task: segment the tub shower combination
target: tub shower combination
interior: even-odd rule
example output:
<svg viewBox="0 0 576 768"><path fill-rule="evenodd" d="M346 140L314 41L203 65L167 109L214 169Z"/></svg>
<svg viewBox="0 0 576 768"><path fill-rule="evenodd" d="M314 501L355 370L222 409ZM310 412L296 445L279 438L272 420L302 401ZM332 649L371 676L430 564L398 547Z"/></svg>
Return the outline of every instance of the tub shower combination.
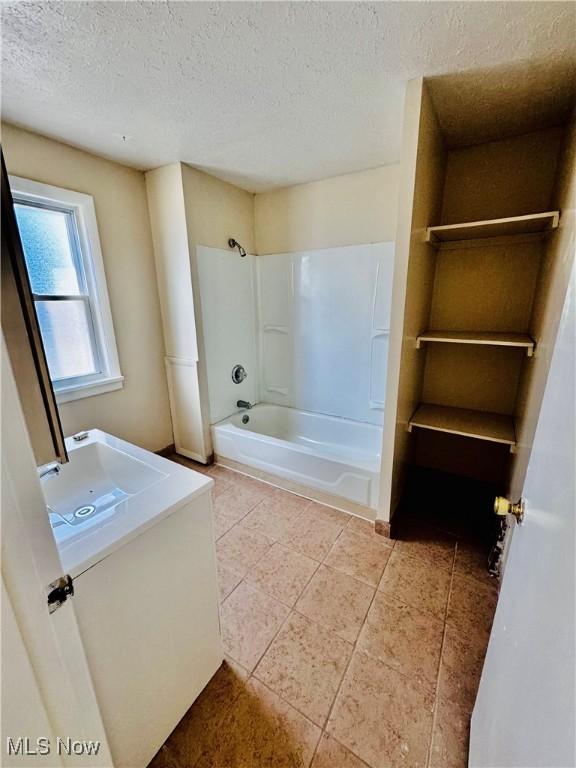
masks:
<svg viewBox="0 0 576 768"><path fill-rule="evenodd" d="M212 427L213 444L217 460L227 459L329 494L372 508L377 506L378 483L382 429L375 425L270 404L258 404L245 413L235 414Z"/></svg>
<svg viewBox="0 0 576 768"><path fill-rule="evenodd" d="M212 441L216 461L328 503L371 516L378 503L380 463L393 265L393 242L256 257L212 248L198 248L198 258L204 346L206 357Z"/></svg>

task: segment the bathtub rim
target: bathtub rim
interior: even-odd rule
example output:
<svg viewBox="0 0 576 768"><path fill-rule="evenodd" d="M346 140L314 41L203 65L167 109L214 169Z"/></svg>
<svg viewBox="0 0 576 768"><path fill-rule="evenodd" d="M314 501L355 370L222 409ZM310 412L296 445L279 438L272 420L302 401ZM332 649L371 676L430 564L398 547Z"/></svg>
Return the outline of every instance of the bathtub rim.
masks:
<svg viewBox="0 0 576 768"><path fill-rule="evenodd" d="M360 469L379 475L381 463L381 455L378 451L374 456L373 461L368 461L352 456L350 461L344 456L340 456L318 448L314 448L302 443L298 443L282 438L275 437L252 429L241 428L230 420L245 413L240 411L210 425L211 430L219 428L240 435L248 433L255 435L264 442L281 447L292 446L297 446L299 451L311 456L317 456L341 464L356 466ZM260 406L289 410L314 417L322 417L339 422L349 422L382 431L383 427L366 422L357 422L353 420L335 416L328 414L324 414L272 403L258 403L253 406L254 410ZM250 411L245 411L246 415L250 415Z"/></svg>

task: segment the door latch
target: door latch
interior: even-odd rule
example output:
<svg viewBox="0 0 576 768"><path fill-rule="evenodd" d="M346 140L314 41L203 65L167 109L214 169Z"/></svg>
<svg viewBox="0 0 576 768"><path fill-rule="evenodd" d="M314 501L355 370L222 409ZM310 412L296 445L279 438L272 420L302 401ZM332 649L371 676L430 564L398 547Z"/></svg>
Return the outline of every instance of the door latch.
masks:
<svg viewBox="0 0 576 768"><path fill-rule="evenodd" d="M525 508L524 500L520 499L515 503L510 502L507 498L501 496L495 497L494 508L495 515L504 516L510 514L514 516L518 524L522 523L524 518Z"/></svg>
<svg viewBox="0 0 576 768"><path fill-rule="evenodd" d="M47 599L48 609L50 614L57 610L68 598L74 596L74 589L72 577L69 575L65 575L48 585L46 590L47 594Z"/></svg>

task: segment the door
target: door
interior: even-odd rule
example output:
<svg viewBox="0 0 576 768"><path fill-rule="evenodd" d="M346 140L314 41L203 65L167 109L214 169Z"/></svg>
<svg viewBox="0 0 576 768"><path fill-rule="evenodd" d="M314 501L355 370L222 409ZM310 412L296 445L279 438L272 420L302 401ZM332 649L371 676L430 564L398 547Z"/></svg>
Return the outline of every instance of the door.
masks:
<svg viewBox="0 0 576 768"><path fill-rule="evenodd" d="M78 628L72 599L65 602L52 615L48 612L46 587L63 573L49 521L33 454L10 362L2 334L1 356L2 470L2 579L11 611L3 614L2 633L2 664L12 672L2 675L2 742L0 749L0 763L5 767L43 764L34 755L8 755L8 736L17 744L19 737L31 737L30 749L35 750L34 732L26 732L35 722L37 729L47 717L54 738L101 742L96 756L53 753L52 767L60 764L111 767L112 762ZM7 732L20 724L21 731L14 733ZM9 619L12 615L15 623L10 633ZM58 745L51 742L51 749L56 750ZM21 645L13 639L21 637Z"/></svg>
<svg viewBox="0 0 576 768"><path fill-rule="evenodd" d="M575 473L575 383L576 273L573 269L545 392L524 488L526 507L524 523L514 530L477 699L472 718L469 765L473 768L572 768L576 766L575 651L575 518L576 512Z"/></svg>

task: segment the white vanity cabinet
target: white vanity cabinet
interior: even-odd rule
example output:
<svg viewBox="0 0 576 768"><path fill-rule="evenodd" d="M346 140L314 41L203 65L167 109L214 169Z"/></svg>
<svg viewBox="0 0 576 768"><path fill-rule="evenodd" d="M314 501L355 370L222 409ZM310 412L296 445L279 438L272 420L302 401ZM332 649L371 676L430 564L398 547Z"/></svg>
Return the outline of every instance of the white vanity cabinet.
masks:
<svg viewBox="0 0 576 768"><path fill-rule="evenodd" d="M116 768L146 766L220 665L223 657L219 634L218 605L209 490L88 570L75 580L75 606L96 693Z"/></svg>
<svg viewBox="0 0 576 768"><path fill-rule="evenodd" d="M90 434L90 442L81 448L70 447L70 464L62 468L62 477L50 479L45 488L46 499L69 520L65 502L73 483L66 477L83 467L82 452L91 458L81 485L99 508L93 490L99 481L103 499L112 484L133 491L118 505L110 517L108 509L94 517L92 527L82 522L68 539L62 525L55 529L65 570L72 575L74 586L73 602L115 768L145 768L221 664L223 656L219 624L215 547L211 503L212 479L94 430ZM143 466L130 465L132 481L128 476L128 460L156 470L153 484L146 486ZM74 504L81 502L76 493Z"/></svg>

